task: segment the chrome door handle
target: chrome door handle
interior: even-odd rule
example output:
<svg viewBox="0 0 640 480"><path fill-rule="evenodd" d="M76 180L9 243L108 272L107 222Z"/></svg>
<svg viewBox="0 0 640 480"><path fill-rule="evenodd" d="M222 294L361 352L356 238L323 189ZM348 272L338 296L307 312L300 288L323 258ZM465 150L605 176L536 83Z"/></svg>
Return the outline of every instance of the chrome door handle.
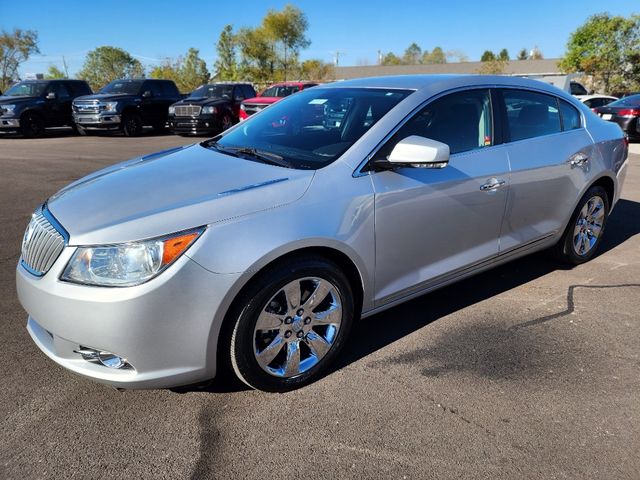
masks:
<svg viewBox="0 0 640 480"><path fill-rule="evenodd" d="M584 153L578 153L571 156L568 162L569 163L571 167L582 166L588 163L589 161L589 156Z"/></svg>
<svg viewBox="0 0 640 480"><path fill-rule="evenodd" d="M483 191L489 191L494 190L505 185L506 181L501 179L501 180L495 179L497 178L492 178L486 183L480 186L480 190Z"/></svg>

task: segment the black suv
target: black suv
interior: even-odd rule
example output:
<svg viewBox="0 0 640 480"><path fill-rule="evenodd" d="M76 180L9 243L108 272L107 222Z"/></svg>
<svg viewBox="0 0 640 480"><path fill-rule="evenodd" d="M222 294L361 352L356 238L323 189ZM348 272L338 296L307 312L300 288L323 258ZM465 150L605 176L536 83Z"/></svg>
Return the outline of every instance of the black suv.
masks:
<svg viewBox="0 0 640 480"><path fill-rule="evenodd" d="M158 130L164 130L167 120L167 114L169 106L182 98L174 82L169 80L147 79L125 79L112 81L95 94L78 98L73 102L73 117L79 133L84 134L89 130L94 131L100 130L104 131L113 130L121 131L128 136L137 136L141 134L144 126L151 126Z"/></svg>
<svg viewBox="0 0 640 480"><path fill-rule="evenodd" d="M239 111L241 102L246 98L255 98L256 92L250 83L220 82L201 86L184 99L169 108L169 127L172 132L181 135L200 135L217 133L230 127L239 121Z"/></svg>
<svg viewBox="0 0 640 480"><path fill-rule="evenodd" d="M85 81L77 80L28 80L17 83L6 91L0 98L0 132L20 132L26 137L38 137L44 135L46 127L74 126L71 107L73 99L79 96L91 94L91 89Z"/></svg>

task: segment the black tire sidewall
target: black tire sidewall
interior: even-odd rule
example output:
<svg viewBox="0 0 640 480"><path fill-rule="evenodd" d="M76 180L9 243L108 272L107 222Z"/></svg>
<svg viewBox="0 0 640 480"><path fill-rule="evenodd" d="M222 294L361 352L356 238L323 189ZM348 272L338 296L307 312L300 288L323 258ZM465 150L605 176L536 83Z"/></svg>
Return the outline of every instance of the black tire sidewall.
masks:
<svg viewBox="0 0 640 480"><path fill-rule="evenodd" d="M142 120L139 114L133 112L124 114L122 120L122 129L125 136L132 137L136 137L141 135L142 131ZM136 125L135 131L129 128L129 122L135 119Z"/></svg>
<svg viewBox="0 0 640 480"><path fill-rule="evenodd" d="M27 138L37 138L43 136L45 131L43 119L37 113L27 112L21 120L21 131L23 136ZM39 125L38 131L34 132L33 129L33 124Z"/></svg>
<svg viewBox="0 0 640 480"><path fill-rule="evenodd" d="M575 265L581 264L591 260L596 253L604 235L609 214L610 208L610 200L606 191L602 186L591 186L583 196L577 206L568 224L564 234L558 246L561 247L558 252L561 259L566 262ZM580 212L586 203L594 196L599 196L604 201L605 215L604 213L602 228L594 245L586 255L578 255L575 251L573 244L573 232Z"/></svg>
<svg viewBox="0 0 640 480"><path fill-rule="evenodd" d="M243 382L255 389L273 392L285 392L301 387L318 379L337 357L342 349L351 329L355 310L353 293L347 278L334 263L323 259L304 259L285 264L262 274L253 281L251 286L239 299L239 310L235 314L235 323L228 343L231 363L236 374ZM254 355L254 329L259 314L274 294L292 280L306 277L320 277L330 282L337 288L342 304L343 316L338 334L331 349L319 363L309 370L293 378L280 378L270 375L261 368Z"/></svg>

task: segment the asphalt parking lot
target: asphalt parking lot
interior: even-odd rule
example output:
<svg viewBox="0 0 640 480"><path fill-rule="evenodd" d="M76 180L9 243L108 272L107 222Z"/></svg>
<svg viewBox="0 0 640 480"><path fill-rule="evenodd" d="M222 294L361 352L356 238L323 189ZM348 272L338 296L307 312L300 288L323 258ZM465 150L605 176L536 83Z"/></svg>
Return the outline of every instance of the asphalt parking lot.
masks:
<svg viewBox="0 0 640 480"><path fill-rule="evenodd" d="M26 316L15 295L14 276L23 231L34 208L60 187L98 168L138 155L195 141L168 135L137 138L56 136L40 139L0 138L0 340L1 387L0 392L0 479L73 478L455 478L638 479L640 473L640 154L633 154L623 196L610 219L599 256L585 266L563 270L543 253L527 257L359 322L340 364L322 380L302 390L280 395L250 391L228 379L181 390L117 391L70 374L46 358L31 341L25 328Z"/></svg>

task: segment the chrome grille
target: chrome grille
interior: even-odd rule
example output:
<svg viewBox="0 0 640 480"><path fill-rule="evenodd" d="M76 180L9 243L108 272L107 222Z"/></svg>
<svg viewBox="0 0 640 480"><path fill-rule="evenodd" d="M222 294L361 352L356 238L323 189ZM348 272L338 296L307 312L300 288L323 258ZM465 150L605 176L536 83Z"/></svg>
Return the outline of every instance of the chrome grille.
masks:
<svg viewBox="0 0 640 480"><path fill-rule="evenodd" d="M46 274L65 247L66 241L65 236L50 222L42 208L39 208L33 215L25 233L22 244L22 255L21 260L23 265L32 273L40 276Z"/></svg>
<svg viewBox="0 0 640 480"><path fill-rule="evenodd" d="M261 104L255 104L245 103L244 105L245 113L250 116L260 111L268 106L269 105Z"/></svg>
<svg viewBox="0 0 640 480"><path fill-rule="evenodd" d="M85 101L81 100L75 100L73 104L74 111L81 113L98 113L102 110L103 104L102 104L95 100L89 100Z"/></svg>
<svg viewBox="0 0 640 480"><path fill-rule="evenodd" d="M201 106L191 105L175 105L175 115L184 117L189 116L199 116L201 112Z"/></svg>

